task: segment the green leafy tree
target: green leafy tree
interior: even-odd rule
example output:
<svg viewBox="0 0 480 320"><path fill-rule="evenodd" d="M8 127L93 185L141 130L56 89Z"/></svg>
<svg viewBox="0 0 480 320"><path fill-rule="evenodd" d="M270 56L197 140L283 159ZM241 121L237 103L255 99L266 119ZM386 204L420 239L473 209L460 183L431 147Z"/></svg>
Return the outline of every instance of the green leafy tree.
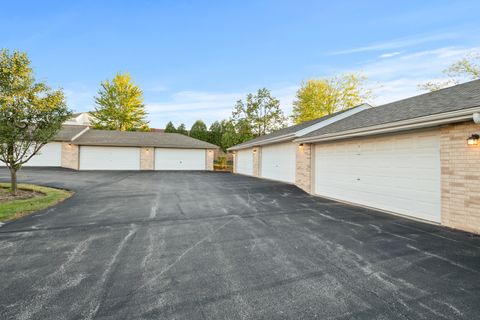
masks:
<svg viewBox="0 0 480 320"><path fill-rule="evenodd" d="M221 142L224 131L225 130L224 125L225 120L221 121L216 121L212 123L209 129L209 137L208 142L209 142L218 146L221 146Z"/></svg>
<svg viewBox="0 0 480 320"><path fill-rule="evenodd" d="M233 146L242 142L240 138L240 136L236 129L234 122L230 121L227 121L225 125L224 132L221 139L221 143L220 146L221 146L223 150L225 150Z"/></svg>
<svg viewBox="0 0 480 320"><path fill-rule="evenodd" d="M439 90L450 86L458 84L462 82L471 80L480 79L480 53L475 52L471 52L461 59L455 62L448 68L441 72L446 75L448 79L441 81L432 81L428 82L418 85L419 90L434 91Z"/></svg>
<svg viewBox="0 0 480 320"><path fill-rule="evenodd" d="M63 92L59 90L52 90L44 82L36 82L30 65L30 61L25 53L15 51L11 53L4 48L0 53L0 159L9 169L11 176L11 190L12 194L17 194L17 171L36 154L40 151L43 146L51 140L61 128L63 122L69 119L72 115L71 111L67 108Z"/></svg>
<svg viewBox="0 0 480 320"><path fill-rule="evenodd" d="M185 124L181 123L183 124L181 124L177 127L176 132L180 134L186 135L188 136L189 134L187 129L186 128Z"/></svg>
<svg viewBox="0 0 480 320"><path fill-rule="evenodd" d="M98 95L95 99L96 106L93 114L92 127L99 129L127 131L149 131L148 122L145 120L147 115L143 101L143 93L140 88L133 83L129 74L122 74L118 73L112 81L107 80L101 84L101 89L99 90Z"/></svg>
<svg viewBox="0 0 480 320"><path fill-rule="evenodd" d="M293 103L292 118L296 124L315 119L331 114L335 112L351 108L363 103L371 97L371 92L362 87L367 78L360 75L354 74L347 74L325 79L311 79L302 83L300 88L297 92L296 99Z"/></svg>
<svg viewBox="0 0 480 320"><path fill-rule="evenodd" d="M189 133L190 137L198 139L203 141L207 141L208 139L208 133L206 124L201 120L197 120L192 126Z"/></svg>
<svg viewBox="0 0 480 320"><path fill-rule="evenodd" d="M244 126L247 125L250 129L253 136L258 136L270 133L273 131L283 128L287 126L287 119L280 107L280 101L272 96L269 90L265 88L258 90L256 94L248 94L245 101L238 100L236 104L235 109L232 114L232 119L236 124L240 123Z"/></svg>
<svg viewBox="0 0 480 320"><path fill-rule="evenodd" d="M237 144L244 142L253 138L254 137L248 124L245 120L238 121L237 123L229 120L224 120L224 131L222 136L221 141L219 146L225 151L229 148Z"/></svg>
<svg viewBox="0 0 480 320"><path fill-rule="evenodd" d="M168 122L165 128L164 132L167 133L176 133L177 131L177 130L171 121L169 122Z"/></svg>

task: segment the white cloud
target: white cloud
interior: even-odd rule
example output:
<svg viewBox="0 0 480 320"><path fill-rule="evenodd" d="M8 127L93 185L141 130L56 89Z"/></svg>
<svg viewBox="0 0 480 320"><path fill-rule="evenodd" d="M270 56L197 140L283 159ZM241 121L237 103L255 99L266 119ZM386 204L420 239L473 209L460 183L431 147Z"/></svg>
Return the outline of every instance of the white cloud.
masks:
<svg viewBox="0 0 480 320"><path fill-rule="evenodd" d="M443 40L458 38L459 35L455 33L445 33L441 34L433 35L420 36L409 38L405 38L392 40L381 43L353 48L331 52L330 55L340 55L357 53L375 51L389 50L410 47L416 45Z"/></svg>
<svg viewBox="0 0 480 320"><path fill-rule="evenodd" d="M236 101L245 97L248 92L232 92L220 93L200 91L182 91L171 94L165 101L155 101L147 102L146 106L152 126L159 127L163 127L168 121L172 121L176 126L181 123L185 123L187 127L191 126L196 120L200 119L204 121L209 125L214 121L229 118L235 106ZM272 95L280 100L282 108L286 115L290 115L292 102L295 96L298 86L290 86L286 85L272 90Z"/></svg>
<svg viewBox="0 0 480 320"><path fill-rule="evenodd" d="M382 54L378 57L382 58L390 58L401 54L403 52L397 51L395 52L390 52Z"/></svg>
<svg viewBox="0 0 480 320"><path fill-rule="evenodd" d="M398 55L389 59L383 59L368 63L353 71L361 71L367 76L371 84L370 86L375 95L374 104L380 104L393 101L424 93L418 89L418 85L430 81L442 81L446 79L441 70L446 69L449 65L465 56L468 52L475 51L479 51L480 47L463 48L449 47L444 47L431 50L426 50L420 51L406 55Z"/></svg>

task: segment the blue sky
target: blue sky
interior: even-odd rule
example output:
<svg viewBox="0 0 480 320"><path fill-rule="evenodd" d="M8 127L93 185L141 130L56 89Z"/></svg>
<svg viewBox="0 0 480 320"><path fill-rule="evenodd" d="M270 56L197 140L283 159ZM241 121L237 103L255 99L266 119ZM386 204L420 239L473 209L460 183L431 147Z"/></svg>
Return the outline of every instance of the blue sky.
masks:
<svg viewBox="0 0 480 320"><path fill-rule="evenodd" d="M379 104L418 94L417 84L432 79L442 78L441 70L470 51L480 51L480 1L153 1L5 1L0 12L0 47L26 51L31 59L37 76L54 87L62 87L66 92L69 106L77 112L93 109L93 99L102 81L121 71L129 72L137 84L143 89L151 127L163 127L171 119L177 126L181 121L189 126L198 118L208 123L230 116L236 100L261 87L267 87L280 99L283 110L289 115L297 86L305 79L326 77L345 72L363 72L369 79L368 85L376 95L371 103Z"/></svg>

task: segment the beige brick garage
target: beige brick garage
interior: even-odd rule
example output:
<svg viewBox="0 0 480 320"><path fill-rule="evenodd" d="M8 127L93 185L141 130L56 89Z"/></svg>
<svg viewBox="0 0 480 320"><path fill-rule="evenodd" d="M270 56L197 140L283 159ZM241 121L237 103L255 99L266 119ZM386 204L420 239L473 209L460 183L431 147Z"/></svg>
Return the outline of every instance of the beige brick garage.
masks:
<svg viewBox="0 0 480 320"><path fill-rule="evenodd" d="M480 133L480 79L449 88L372 108L366 109L338 120L293 139L296 144L295 184L309 193L427 221L480 234L480 149L480 144L467 145L467 138ZM268 134L262 139L269 140ZM261 155L261 144L258 148Z"/></svg>
<svg viewBox="0 0 480 320"><path fill-rule="evenodd" d="M62 167L77 170L204 170L213 171L213 153L218 147L212 144L182 135L173 133L143 132L128 132L97 130L91 129L85 126L73 125L65 125L53 140L42 148L39 155L29 164L33 166Z"/></svg>

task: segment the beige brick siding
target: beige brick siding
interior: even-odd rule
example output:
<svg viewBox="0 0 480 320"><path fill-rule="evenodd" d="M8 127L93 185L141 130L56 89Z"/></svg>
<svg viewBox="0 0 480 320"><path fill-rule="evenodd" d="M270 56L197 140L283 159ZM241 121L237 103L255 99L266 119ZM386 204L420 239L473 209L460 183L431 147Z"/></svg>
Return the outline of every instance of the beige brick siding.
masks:
<svg viewBox="0 0 480 320"><path fill-rule="evenodd" d="M472 146L467 145L466 139L473 133L480 133L480 125L470 122L445 126L441 130L441 159L442 193L442 225L477 233L480 233L480 145Z"/></svg>
<svg viewBox="0 0 480 320"><path fill-rule="evenodd" d="M206 150L206 168L204 168L208 171L213 171L214 169L214 150L210 149L208 150Z"/></svg>
<svg viewBox="0 0 480 320"><path fill-rule="evenodd" d="M61 158L61 165L62 167L77 170L79 169L79 146L68 143L62 143Z"/></svg>
<svg viewBox="0 0 480 320"><path fill-rule="evenodd" d="M253 149L253 176L258 177L260 177L261 173L261 147L256 147L254 148Z"/></svg>
<svg viewBox="0 0 480 320"><path fill-rule="evenodd" d="M153 148L148 147L144 147L140 149L140 170L154 170L154 159L155 149Z"/></svg>
<svg viewBox="0 0 480 320"><path fill-rule="evenodd" d="M232 166L233 165L232 171L233 173L237 173L237 153L235 150L233 153L233 159L232 157L233 162Z"/></svg>
<svg viewBox="0 0 480 320"><path fill-rule="evenodd" d="M312 144L304 144L301 146L297 147L296 154L296 165L295 184L300 188L309 193L313 192L312 191L312 164L311 166L312 160Z"/></svg>

